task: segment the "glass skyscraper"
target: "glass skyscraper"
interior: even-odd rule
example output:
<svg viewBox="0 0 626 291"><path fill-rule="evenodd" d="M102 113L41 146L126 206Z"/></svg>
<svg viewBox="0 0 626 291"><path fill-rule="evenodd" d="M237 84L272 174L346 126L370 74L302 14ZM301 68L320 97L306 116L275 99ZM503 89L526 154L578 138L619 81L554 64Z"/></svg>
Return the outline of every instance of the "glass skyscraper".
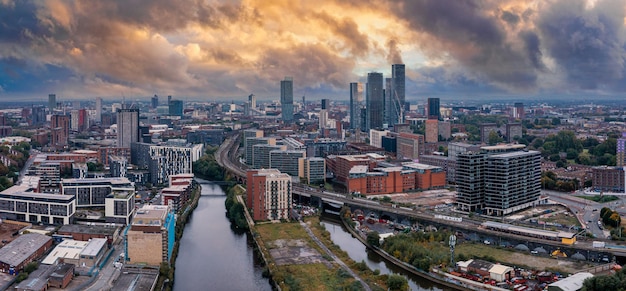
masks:
<svg viewBox="0 0 626 291"><path fill-rule="evenodd" d="M372 73L368 73L366 89L366 105L367 109L366 114L366 130L373 129L382 128L384 115L384 107L383 84L383 73L373 72Z"/></svg>
<svg viewBox="0 0 626 291"><path fill-rule="evenodd" d="M361 129L361 110L363 103L363 84L361 83L354 82L350 84L350 128L355 129Z"/></svg>
<svg viewBox="0 0 626 291"><path fill-rule="evenodd" d="M281 98L282 120L287 122L293 120L293 77L285 77L285 79L281 81Z"/></svg>
<svg viewBox="0 0 626 291"><path fill-rule="evenodd" d="M392 73L391 82L392 92L389 92L391 106L389 116L389 125L394 125L398 123L404 123L404 118L403 109L405 102L405 64L392 64Z"/></svg>

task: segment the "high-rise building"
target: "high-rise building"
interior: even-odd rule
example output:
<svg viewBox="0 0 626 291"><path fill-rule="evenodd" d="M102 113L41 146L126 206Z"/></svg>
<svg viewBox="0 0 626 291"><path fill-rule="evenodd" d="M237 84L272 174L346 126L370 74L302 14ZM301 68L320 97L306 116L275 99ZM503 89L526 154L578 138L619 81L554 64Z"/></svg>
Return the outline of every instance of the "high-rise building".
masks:
<svg viewBox="0 0 626 291"><path fill-rule="evenodd" d="M55 148L61 148L65 147L69 144L69 140L70 122L69 116L65 115L51 115L51 141L50 145Z"/></svg>
<svg viewBox="0 0 626 291"><path fill-rule="evenodd" d="M371 72L373 73L368 73L366 89L366 131L369 131L369 129L377 129L382 128L383 124L384 112L383 80L383 73Z"/></svg>
<svg viewBox="0 0 626 291"><path fill-rule="evenodd" d="M384 106L384 116L383 123L386 127L390 125L391 125L392 105L393 107L392 93L393 89L392 88L392 79L390 78L385 78L385 88L383 92Z"/></svg>
<svg viewBox="0 0 626 291"><path fill-rule="evenodd" d="M457 154L457 161L456 177L457 185L457 203L460 210L471 212L481 210L486 214L491 215L502 216L535 205L540 197L541 175L541 154L537 151L511 151L511 146L491 146L481 148L480 152L471 151Z"/></svg>
<svg viewBox="0 0 626 291"><path fill-rule="evenodd" d="M287 173L291 176L298 176L299 170L299 159L306 157L306 150L274 150L270 151L269 164L269 168L277 169L283 173Z"/></svg>
<svg viewBox="0 0 626 291"><path fill-rule="evenodd" d="M175 241L175 237L176 215L168 205L143 205L137 212L126 235L126 259L132 264L146 264L152 266L158 266L163 262L169 262L172 254Z"/></svg>
<svg viewBox="0 0 626 291"><path fill-rule="evenodd" d="M248 208L252 209L252 215L254 220L270 220L289 219L290 216L292 200L291 177L287 174L275 169L263 169L259 170L247 170L247 196L246 203Z"/></svg>
<svg viewBox="0 0 626 291"><path fill-rule="evenodd" d="M156 109L159 105L158 95L157 97L156 93L151 99L151 108Z"/></svg>
<svg viewBox="0 0 626 291"><path fill-rule="evenodd" d="M281 88L281 98L282 120L286 122L292 121L294 112L293 107L293 77L285 77L285 79L280 82Z"/></svg>
<svg viewBox="0 0 626 291"><path fill-rule="evenodd" d="M616 165L617 167L621 167L626 166L626 132L623 132L621 138L617 139L616 146Z"/></svg>
<svg viewBox="0 0 626 291"><path fill-rule="evenodd" d="M328 114L328 110L326 109L322 109L319 114L319 129L322 130L328 127L328 119L329 121Z"/></svg>
<svg viewBox="0 0 626 291"><path fill-rule="evenodd" d="M321 109L324 110L330 109L330 99L321 99Z"/></svg>
<svg viewBox="0 0 626 291"><path fill-rule="evenodd" d="M326 176L326 164L324 158L314 157L307 158L299 158L298 161L299 177L304 178L307 182L309 184L324 183Z"/></svg>
<svg viewBox="0 0 626 291"><path fill-rule="evenodd" d="M131 143L139 141L139 109L119 109L117 112L117 132L117 147L129 148L131 147Z"/></svg>
<svg viewBox="0 0 626 291"><path fill-rule="evenodd" d="M350 129L361 129L361 109L363 106L363 83L354 82L350 84Z"/></svg>
<svg viewBox="0 0 626 291"><path fill-rule="evenodd" d="M256 96L254 94L250 94L248 97L248 101L251 109L252 108L255 109L256 107Z"/></svg>
<svg viewBox="0 0 626 291"><path fill-rule="evenodd" d="M31 111L31 124L36 126L41 125L42 125L46 122L46 118L45 107L41 106L32 106Z"/></svg>
<svg viewBox="0 0 626 291"><path fill-rule="evenodd" d="M441 116L440 111L440 99L438 98L429 98L427 99L428 103L428 119L440 119Z"/></svg>
<svg viewBox="0 0 626 291"><path fill-rule="evenodd" d="M252 147L253 155L252 168L257 169L270 168L270 152L275 151L286 151L287 147L283 145L258 144L257 144Z"/></svg>
<svg viewBox="0 0 626 291"><path fill-rule="evenodd" d="M97 97L96 99L95 108L95 120L98 124L99 123L101 122L102 114L102 99L101 97Z"/></svg>
<svg viewBox="0 0 626 291"><path fill-rule="evenodd" d="M515 119L524 119L525 117L524 104L521 102L515 102L514 105L512 113L512 117Z"/></svg>
<svg viewBox="0 0 626 291"><path fill-rule="evenodd" d="M183 101L181 100L171 100L169 103L169 115L172 116L176 116L183 117Z"/></svg>
<svg viewBox="0 0 626 291"><path fill-rule="evenodd" d="M391 101L390 120L389 124L394 125L398 123L403 123L404 116L403 111L405 103L405 64L392 64L391 90L390 94Z"/></svg>
<svg viewBox="0 0 626 291"><path fill-rule="evenodd" d="M56 102L56 95L54 94L49 94L48 99L48 104L49 112L51 112L52 113L56 107L57 103Z"/></svg>

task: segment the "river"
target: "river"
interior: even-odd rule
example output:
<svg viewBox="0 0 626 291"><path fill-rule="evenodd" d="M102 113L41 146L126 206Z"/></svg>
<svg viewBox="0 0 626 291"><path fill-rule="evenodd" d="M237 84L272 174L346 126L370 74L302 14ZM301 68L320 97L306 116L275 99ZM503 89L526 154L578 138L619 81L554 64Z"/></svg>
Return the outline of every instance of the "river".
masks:
<svg viewBox="0 0 626 291"><path fill-rule="evenodd" d="M225 194L220 187L198 179L202 187L201 196L197 207L192 214L190 219L185 227L175 265L174 291L207 290L253 290L268 291L272 290L268 279L262 277L262 261L256 258L253 248L253 242L248 233L231 228L231 224L225 214Z"/></svg>
<svg viewBox="0 0 626 291"><path fill-rule="evenodd" d="M452 290L450 288L436 284L421 277L409 273L401 269L390 263L388 263L375 253L367 251L365 246L358 240L352 237L350 233L342 227L341 223L323 219L321 223L322 223L331 236L332 241L342 249L347 252L351 259L357 262L364 261L371 270L379 269L381 274L397 274L402 275L407 278L411 289L415 291L424 290Z"/></svg>

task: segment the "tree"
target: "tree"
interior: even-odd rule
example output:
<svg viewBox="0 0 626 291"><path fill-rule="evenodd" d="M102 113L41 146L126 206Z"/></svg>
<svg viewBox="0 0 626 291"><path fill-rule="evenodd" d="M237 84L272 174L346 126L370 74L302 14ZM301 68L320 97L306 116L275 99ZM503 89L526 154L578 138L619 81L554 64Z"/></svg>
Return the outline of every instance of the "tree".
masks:
<svg viewBox="0 0 626 291"><path fill-rule="evenodd" d="M403 276L395 274L390 274L387 280L387 287L391 290L407 290L408 288L408 282Z"/></svg>
<svg viewBox="0 0 626 291"><path fill-rule="evenodd" d="M495 145L503 140L500 136L496 131L492 131L489 133L488 140L488 144L491 145Z"/></svg>
<svg viewBox="0 0 626 291"><path fill-rule="evenodd" d="M366 239L367 243L371 245L371 246L378 247L380 246L380 237L379 233L375 231L372 231L367 234L367 238Z"/></svg>

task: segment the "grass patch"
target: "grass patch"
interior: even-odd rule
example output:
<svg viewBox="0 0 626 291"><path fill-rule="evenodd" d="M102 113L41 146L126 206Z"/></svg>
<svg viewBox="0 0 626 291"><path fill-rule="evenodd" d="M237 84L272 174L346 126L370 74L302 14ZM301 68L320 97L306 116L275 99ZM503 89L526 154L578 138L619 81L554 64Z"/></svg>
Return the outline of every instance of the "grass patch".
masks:
<svg viewBox="0 0 626 291"><path fill-rule="evenodd" d="M540 218L539 220L547 222L551 222L556 223L567 226L580 226L580 224L577 218L573 215L567 216L564 214L560 213L546 218Z"/></svg>
<svg viewBox="0 0 626 291"><path fill-rule="evenodd" d="M304 229L300 226L298 222L290 222L288 223L277 223L257 224L256 229L262 237L264 241L269 242L280 239L289 239L293 240L298 239L302 239L310 242L310 238Z"/></svg>
<svg viewBox="0 0 626 291"><path fill-rule="evenodd" d="M337 267L330 269L323 264L308 264L304 265L288 265L279 267L277 272L274 275L274 280L279 283L284 290L353 290L349 289L356 280Z"/></svg>
<svg viewBox="0 0 626 291"><path fill-rule="evenodd" d="M620 199L616 196L612 195L602 195L586 196L580 195L582 196L575 196L577 197L596 202L601 203L609 202L617 200L619 200Z"/></svg>

